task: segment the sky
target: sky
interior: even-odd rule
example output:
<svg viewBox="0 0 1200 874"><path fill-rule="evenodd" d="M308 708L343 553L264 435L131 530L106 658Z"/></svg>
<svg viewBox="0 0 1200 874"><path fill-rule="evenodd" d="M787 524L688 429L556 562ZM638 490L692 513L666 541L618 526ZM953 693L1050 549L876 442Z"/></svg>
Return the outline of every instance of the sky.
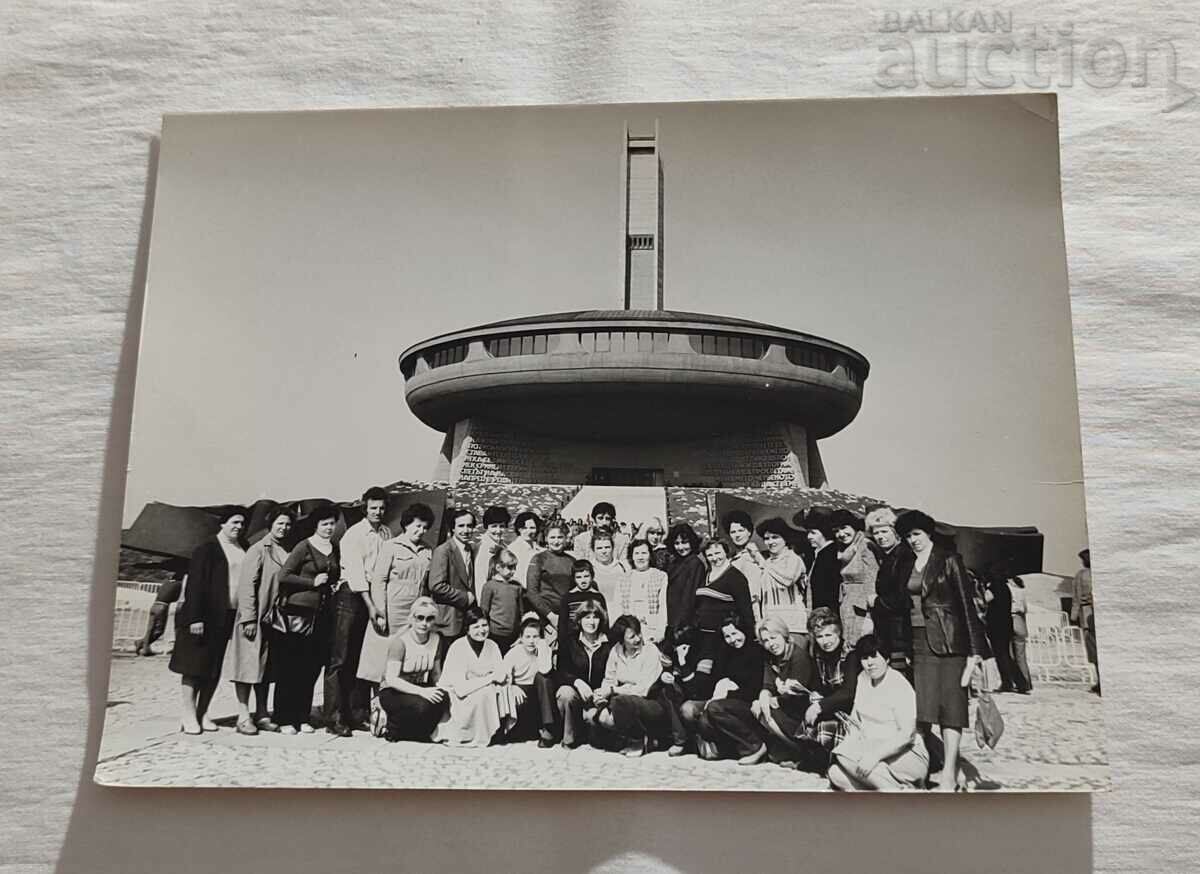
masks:
<svg viewBox="0 0 1200 874"><path fill-rule="evenodd" d="M1006 96L960 98L168 116L164 121L138 367L125 516L127 526L148 500L193 504L315 496L354 499L367 485L431 477L442 437L409 413L396 358L405 347L433 335L502 318L579 309L622 307L621 156L625 124L642 133L659 123L665 195L664 288L666 307L753 319L827 337L862 351L873 365L857 420L820 444L830 482L835 488L921 508L952 524L1036 524L1046 535L1046 571L1073 573L1086 531L1055 123Z"/></svg>

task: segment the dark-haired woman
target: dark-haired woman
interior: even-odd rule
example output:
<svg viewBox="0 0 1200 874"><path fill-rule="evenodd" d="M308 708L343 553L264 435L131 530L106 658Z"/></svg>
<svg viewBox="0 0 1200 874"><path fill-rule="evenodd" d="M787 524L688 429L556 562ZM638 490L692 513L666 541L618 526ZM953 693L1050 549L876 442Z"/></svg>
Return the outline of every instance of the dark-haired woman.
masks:
<svg viewBox="0 0 1200 874"><path fill-rule="evenodd" d="M929 757L917 728L916 700L912 688L903 676L889 667L889 653L873 634L861 638L856 646L856 653L862 667L855 686L854 704L847 736L834 750L835 761L829 768L828 776L832 787L843 791L912 789L921 785L928 771Z"/></svg>
<svg viewBox="0 0 1200 874"><path fill-rule="evenodd" d="M867 614L868 595L874 594L878 569L878 561L864 533L863 519L848 510L838 510L833 515L834 538L839 546L837 557L840 564L841 586L839 596L839 609L844 639L851 644L861 636L864 618Z"/></svg>
<svg viewBox="0 0 1200 874"><path fill-rule="evenodd" d="M749 587L745 577L730 561L732 549L725 541L713 540L704 545L703 554L710 566L704 584L696 591L691 622L699 632L697 643L699 648L700 670L711 670L713 661L721 643L721 627L725 617L731 610L738 612L747 627L753 627L755 622Z"/></svg>
<svg viewBox="0 0 1200 874"><path fill-rule="evenodd" d="M733 566L746 578L753 602L757 600L756 596L761 592L763 584L762 577L765 560L758 547L753 541L754 527L750 515L744 511L734 510L722 517L721 524L730 545L730 560ZM756 610L756 618L760 618L760 613Z"/></svg>
<svg viewBox="0 0 1200 874"><path fill-rule="evenodd" d="M658 647L644 639L642 625L636 616L622 615L613 624L608 637L612 645L603 682L593 698L599 711L595 719L599 725L617 735L625 743L622 751L626 756L637 757L646 753L653 739L665 736L670 728L668 715L662 702L649 697L652 688L662 674L663 663Z"/></svg>
<svg viewBox="0 0 1200 874"><path fill-rule="evenodd" d="M815 672L808 646L803 642L796 642L786 624L776 617L769 617L757 623L757 636L766 656L762 687L756 700L746 707L739 701L713 703L707 710L708 719L718 741L731 746L740 764L755 765L770 755L776 761L794 761L805 753L796 738L803 733L803 719L810 700L810 692L815 682Z"/></svg>
<svg viewBox="0 0 1200 874"><path fill-rule="evenodd" d="M806 628L808 616L806 604L807 594L805 582L806 567L803 560L788 543L793 531L781 517L772 517L759 524L756 530L767 549L766 556L760 556L759 590L751 593L756 604L759 617L777 616L794 629Z"/></svg>
<svg viewBox="0 0 1200 874"><path fill-rule="evenodd" d="M541 551L538 541L542 528L542 521L538 515L531 511L522 511L516 517L513 526L517 536L508 546L509 551L517 558L518 564L514 579L523 587L527 587L527 575L529 565L534 555Z"/></svg>
<svg viewBox="0 0 1200 874"><path fill-rule="evenodd" d="M284 545L294 520L292 510L279 506L267 516L268 533L247 550L242 566L236 597L237 625L225 657L224 675L234 682L239 709L237 732L252 735L260 730L277 731L279 726L271 720L268 712L269 678L267 672L269 648L268 630L264 623L274 606L278 589L278 576L289 553ZM248 709L251 687L255 691L256 705L253 717Z"/></svg>
<svg viewBox="0 0 1200 874"><path fill-rule="evenodd" d="M1016 692L1022 685L1013 664L1011 654L1013 634L1012 615L1012 596L1003 569L995 568L986 574L984 582L985 615L985 629L1001 680L1000 692Z"/></svg>
<svg viewBox="0 0 1200 874"><path fill-rule="evenodd" d="M700 538L688 523L679 523L671 527L666 541L673 557L667 568L666 600L667 622L668 626L677 627L692 622L696 591L705 583L707 569L700 555Z"/></svg>
<svg viewBox="0 0 1200 874"><path fill-rule="evenodd" d="M918 724L924 734L930 732L932 724L939 724L944 754L944 762L938 789L947 792L956 790L959 772L959 753L962 731L968 724L968 684L979 662L990 654L983 625L974 606L971 585L961 556L933 542L935 520L920 511L907 511L897 519L897 530L913 551L915 558L907 589L911 599L911 621L913 629L914 669Z"/></svg>
<svg viewBox="0 0 1200 874"><path fill-rule="evenodd" d="M206 713L219 681L225 652L235 621L236 590L245 553L239 542L247 515L242 507L230 507L221 512L216 536L200 545L192 554L183 599L176 613L176 641L169 665L171 671L181 675L181 732L194 735L218 729Z"/></svg>
<svg viewBox="0 0 1200 874"><path fill-rule="evenodd" d="M275 680L275 720L284 734L310 733L314 731L310 720L315 684L322 668L327 649L329 595L340 574L339 554L332 538L339 514L337 506L329 505L316 509L310 517L315 523L314 534L297 544L289 554L278 576L278 587L281 598L277 608L288 630L276 633L271 643L271 673Z"/></svg>
<svg viewBox="0 0 1200 874"><path fill-rule="evenodd" d="M386 625L381 631L375 623L368 624L358 665L357 677L376 687L382 682L392 638L408 631L411 611L427 580L432 552L422 539L434 522L434 515L431 508L421 503L414 503L401 513L399 534L383 544L368 578L372 602L383 610ZM373 734L382 735L384 721L378 698L373 696L371 708L371 726Z"/></svg>
<svg viewBox="0 0 1200 874"><path fill-rule="evenodd" d="M666 624L666 597L667 577L664 572L652 566L652 547L646 540L634 539L628 547L629 571L621 591L619 606L614 605L614 610L637 616L647 641L656 643L662 639Z"/></svg>
<svg viewBox="0 0 1200 874"><path fill-rule="evenodd" d="M565 637L559 640L558 647L557 669L554 675L556 683L556 702L562 723L562 745L567 748L573 748L581 742L584 729L583 714L595 707L594 696L603 683L611 647L608 637L608 619L602 602L599 598L583 601L575 613L575 623Z"/></svg>
<svg viewBox="0 0 1200 874"><path fill-rule="evenodd" d="M456 640L450 645L445 658L440 685L450 693L450 711L448 719L439 724L434 736L434 740L454 745L485 747L490 744L504 721L500 706L499 687L504 684L503 658L497 643L489 638L490 628L487 617L478 606L473 604L465 610L463 619L466 635Z"/></svg>
<svg viewBox="0 0 1200 874"><path fill-rule="evenodd" d="M688 730L698 734L698 752L702 758L715 759L727 751L720 748L721 734L712 728L707 715L708 708L720 701L736 702L748 717L750 706L757 698L762 688L764 664L764 652L754 636L754 631L736 611L730 611L723 621L721 630L723 642L717 654L713 670L711 691L704 700L688 700L680 710L681 719Z"/></svg>
<svg viewBox="0 0 1200 874"><path fill-rule="evenodd" d="M527 597L531 606L543 620L554 621L557 616L563 595L571 589L574 583L572 570L575 558L570 552L566 551L568 530L567 524L556 520L546 527L546 541L547 549L534 555L528 567L526 581Z"/></svg>
<svg viewBox="0 0 1200 874"><path fill-rule="evenodd" d="M813 553L813 558L810 564L809 589L812 609L823 606L840 613L840 602L842 582L841 569L837 548L833 541L834 534L831 513L814 508L805 517L806 536Z"/></svg>

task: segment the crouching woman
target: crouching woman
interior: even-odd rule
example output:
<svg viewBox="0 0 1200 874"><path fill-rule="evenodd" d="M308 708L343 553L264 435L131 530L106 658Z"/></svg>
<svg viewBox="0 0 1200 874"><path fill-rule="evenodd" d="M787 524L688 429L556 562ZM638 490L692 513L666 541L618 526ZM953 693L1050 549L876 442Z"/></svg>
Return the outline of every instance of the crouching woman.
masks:
<svg viewBox="0 0 1200 874"><path fill-rule="evenodd" d="M828 772L831 787L844 791L913 789L922 784L928 773L929 757L917 726L916 696L912 687L901 673L889 667L888 649L871 633L860 638L855 648L861 667L854 698L854 707L848 722L846 737L834 749L834 761Z"/></svg>
<svg viewBox="0 0 1200 874"><path fill-rule="evenodd" d="M393 742L403 740L428 742L449 708L447 692L437 687L442 667L439 657L440 635L432 630L437 617L437 605L430 597L422 596L412 602L408 628L390 639L379 695L380 705L387 715L386 739Z"/></svg>

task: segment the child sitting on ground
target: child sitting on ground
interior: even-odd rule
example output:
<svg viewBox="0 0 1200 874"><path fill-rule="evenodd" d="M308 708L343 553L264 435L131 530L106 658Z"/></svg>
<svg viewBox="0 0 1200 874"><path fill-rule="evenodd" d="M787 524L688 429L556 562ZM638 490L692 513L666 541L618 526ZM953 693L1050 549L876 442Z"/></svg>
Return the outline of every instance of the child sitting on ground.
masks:
<svg viewBox="0 0 1200 874"><path fill-rule="evenodd" d="M541 748L553 748L555 717L557 712L554 683L551 679L551 646L543 637L542 622L536 613L529 613L522 619L519 638L505 656L502 669L510 710L510 720L506 720L505 741L527 740L537 737Z"/></svg>

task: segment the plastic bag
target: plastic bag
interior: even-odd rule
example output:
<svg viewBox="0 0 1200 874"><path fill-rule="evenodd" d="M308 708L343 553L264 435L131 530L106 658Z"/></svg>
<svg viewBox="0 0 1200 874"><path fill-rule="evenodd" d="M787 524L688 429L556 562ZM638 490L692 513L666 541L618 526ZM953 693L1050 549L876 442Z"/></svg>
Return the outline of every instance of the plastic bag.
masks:
<svg viewBox="0 0 1200 874"><path fill-rule="evenodd" d="M988 692L982 692L978 699L975 720L975 731L976 741L979 748L987 747L992 749L996 747L1005 729L1004 721L992 695Z"/></svg>

